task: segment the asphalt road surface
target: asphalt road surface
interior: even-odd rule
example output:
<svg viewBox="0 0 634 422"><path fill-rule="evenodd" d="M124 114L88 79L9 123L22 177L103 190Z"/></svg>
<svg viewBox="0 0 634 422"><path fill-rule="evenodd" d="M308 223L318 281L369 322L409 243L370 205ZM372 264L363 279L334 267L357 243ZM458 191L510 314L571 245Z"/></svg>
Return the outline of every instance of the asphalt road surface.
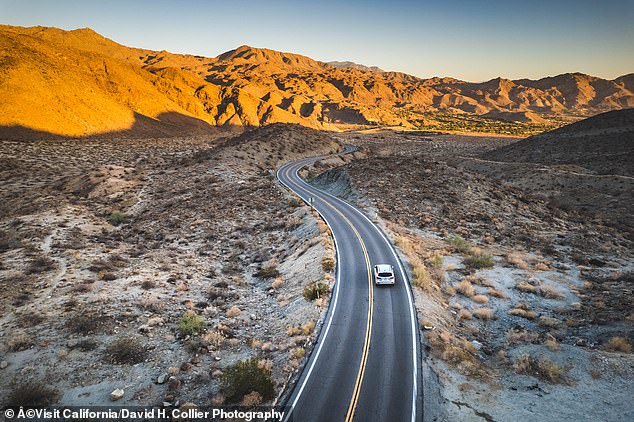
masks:
<svg viewBox="0 0 634 422"><path fill-rule="evenodd" d="M318 421L422 421L420 356L417 325L412 295L406 274L391 244L378 228L358 210L347 202L309 185L299 177L298 170L320 158L309 158L285 164L277 172L278 179L317 210L330 227L335 239L337 255L337 275L331 298L331 302L317 341L302 372L286 402L289 411L285 421L305 422ZM374 286L372 267L377 264L392 264L395 270L395 286Z"/></svg>

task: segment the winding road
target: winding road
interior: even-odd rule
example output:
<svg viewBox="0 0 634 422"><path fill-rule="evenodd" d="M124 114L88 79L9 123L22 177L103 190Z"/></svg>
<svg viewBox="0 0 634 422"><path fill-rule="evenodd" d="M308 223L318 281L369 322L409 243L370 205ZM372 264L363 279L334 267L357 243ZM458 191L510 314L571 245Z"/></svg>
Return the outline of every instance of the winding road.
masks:
<svg viewBox="0 0 634 422"><path fill-rule="evenodd" d="M287 163L278 170L277 175L280 182L314 207L330 227L335 240L337 256L336 279L328 311L316 343L286 402L287 412L285 421L305 422L320 421L422 421L419 335L412 295L405 271L391 244L378 227L356 208L347 202L309 185L298 174L300 169L324 157L315 157ZM396 282L394 286L375 286L371 267L380 263L392 264L395 269ZM347 147L343 153L352 151Z"/></svg>

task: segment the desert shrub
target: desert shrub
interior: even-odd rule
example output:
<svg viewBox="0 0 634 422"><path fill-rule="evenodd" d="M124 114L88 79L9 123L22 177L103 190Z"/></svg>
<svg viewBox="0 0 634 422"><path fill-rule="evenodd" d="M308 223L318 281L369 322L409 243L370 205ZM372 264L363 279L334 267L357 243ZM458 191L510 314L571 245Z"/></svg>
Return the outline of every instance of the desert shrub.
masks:
<svg viewBox="0 0 634 422"><path fill-rule="evenodd" d="M305 349L301 347L296 348L292 349L290 354L293 359L297 359L298 360L302 359L305 355Z"/></svg>
<svg viewBox="0 0 634 422"><path fill-rule="evenodd" d="M538 321L539 325L548 328L557 328L561 326L562 322L562 321L556 318L541 316Z"/></svg>
<svg viewBox="0 0 634 422"><path fill-rule="evenodd" d="M426 289L430 286L431 280L431 276L429 272L422 261L417 258L409 260L412 267L413 284L418 287L422 289Z"/></svg>
<svg viewBox="0 0 634 422"><path fill-rule="evenodd" d="M632 353L632 345L625 337L614 336L609 339L604 346L605 350L612 352Z"/></svg>
<svg viewBox="0 0 634 422"><path fill-rule="evenodd" d="M522 256L517 253L513 252L514 253L509 253L506 257L507 262L512 265L518 268L526 270L529 268L528 264L522 257Z"/></svg>
<svg viewBox="0 0 634 422"><path fill-rule="evenodd" d="M65 325L72 332L79 334L85 335L98 332L104 330L108 323L108 318L107 316L92 312L80 311L68 318Z"/></svg>
<svg viewBox="0 0 634 422"><path fill-rule="evenodd" d="M25 334L19 334L11 337L7 342L7 346L9 351L15 352L22 351L28 349L33 346L33 339L29 335Z"/></svg>
<svg viewBox="0 0 634 422"><path fill-rule="evenodd" d="M273 398L275 393L274 386L271 375L271 370L261 365L257 358L246 359L225 370L221 379L223 389L228 402L236 402L241 400L246 395L253 392L257 392L265 400L269 400Z"/></svg>
<svg viewBox="0 0 634 422"><path fill-rule="evenodd" d="M457 292L464 296L468 297L472 297L475 293L475 289L471 283L468 279L463 279L455 288Z"/></svg>
<svg viewBox="0 0 634 422"><path fill-rule="evenodd" d="M280 274L276 266L275 265L271 265L269 266L263 267L258 270L255 274L255 277L267 279L270 278L274 278L279 276Z"/></svg>
<svg viewBox="0 0 634 422"><path fill-rule="evenodd" d="M465 265L469 268L476 269L492 268L494 265L494 261L493 256L489 254L481 251L476 251L468 254L464 261Z"/></svg>
<svg viewBox="0 0 634 422"><path fill-rule="evenodd" d="M124 214L120 212L116 211L113 211L108 218L108 220L113 226L117 226L122 224L126 222L129 218Z"/></svg>
<svg viewBox="0 0 634 422"><path fill-rule="evenodd" d="M282 277L278 277L272 282L271 287L271 288L276 289L280 288L283 284L284 283L284 279Z"/></svg>
<svg viewBox="0 0 634 422"><path fill-rule="evenodd" d="M179 332L183 335L197 335L201 333L206 329L207 325L205 319L198 315L192 312L188 312L183 314L179 321L178 328Z"/></svg>
<svg viewBox="0 0 634 422"><path fill-rule="evenodd" d="M494 319L495 315L494 311L490 308L477 308L472 311L473 316L479 319L485 320L489 320Z"/></svg>
<svg viewBox="0 0 634 422"><path fill-rule="evenodd" d="M0 252L4 252L10 250L19 248L22 246L21 242L17 236L17 234L14 230L8 231L0 230Z"/></svg>
<svg viewBox="0 0 634 422"><path fill-rule="evenodd" d="M474 295L471 299L475 302L479 304L483 304L488 302L489 300L487 296L478 294L479 295Z"/></svg>
<svg viewBox="0 0 634 422"><path fill-rule="evenodd" d="M497 298L503 299L507 297L505 293L494 288L489 288L487 292L490 296Z"/></svg>
<svg viewBox="0 0 634 422"><path fill-rule="evenodd" d="M329 292L329 288L327 284L319 282L313 282L305 287L303 294L306 300L312 301L321 297L325 295Z"/></svg>
<svg viewBox="0 0 634 422"><path fill-rule="evenodd" d="M333 271L335 267L335 263L334 259L330 258L324 258L322 261L322 267L323 271L328 272L329 272Z"/></svg>
<svg viewBox="0 0 634 422"><path fill-rule="evenodd" d="M461 320L468 320L472 319L473 316L471 312L465 309L461 309L458 314L458 318Z"/></svg>
<svg viewBox="0 0 634 422"><path fill-rule="evenodd" d="M513 367L516 372L520 374L531 375L546 381L552 384L563 384L567 382L566 377L569 368L564 368L547 358L541 358L537 360L527 354L521 354L514 364Z"/></svg>
<svg viewBox="0 0 634 422"><path fill-rule="evenodd" d="M140 338L135 336L123 336L113 341L105 350L105 360L114 364L134 364L142 362L146 359L148 353Z"/></svg>
<svg viewBox="0 0 634 422"><path fill-rule="evenodd" d="M248 407L253 407L262 404L262 397L258 392L254 391L252 391L252 392L245 395L241 401L241 406Z"/></svg>
<svg viewBox="0 0 634 422"><path fill-rule="evenodd" d="M560 300L565 298L565 294L559 289L553 286L545 285L546 284L541 284L538 289L539 295L545 298L556 299Z"/></svg>
<svg viewBox="0 0 634 422"><path fill-rule="evenodd" d="M111 272L105 271L100 271L97 275L97 279L99 280L108 281L112 281L116 279L117 278L115 274Z"/></svg>
<svg viewBox="0 0 634 422"><path fill-rule="evenodd" d="M539 333L533 331L522 329L512 329L507 332L507 339L509 344L513 345L521 343L537 343L540 341L541 337Z"/></svg>
<svg viewBox="0 0 634 422"><path fill-rule="evenodd" d="M469 241L465 240L464 238L459 235L451 235L445 240L451 245L452 245L455 250L461 253L467 253L471 251L472 247Z"/></svg>
<svg viewBox="0 0 634 422"><path fill-rule="evenodd" d="M536 318L537 314L533 311L529 309L519 308L521 307L517 307L510 310L509 309L509 314L514 316L518 316L524 318L532 320Z"/></svg>
<svg viewBox="0 0 634 422"><path fill-rule="evenodd" d="M40 406L42 407L49 406L57 402L59 398L59 392L41 380L26 380L14 386L7 398L7 406L27 406L31 407Z"/></svg>
<svg viewBox="0 0 634 422"><path fill-rule="evenodd" d="M538 292L538 287L533 285L526 281L520 281L520 282L516 284L515 288L520 291L526 293L530 293L534 294Z"/></svg>
<svg viewBox="0 0 634 422"><path fill-rule="evenodd" d="M145 290L148 290L156 287L156 284L154 280L150 279L145 279L141 284L141 288Z"/></svg>
<svg viewBox="0 0 634 422"><path fill-rule="evenodd" d="M437 253L436 253L434 254L433 254L429 261L431 266L434 268L440 269L443 268L443 260L444 262L443 256Z"/></svg>
<svg viewBox="0 0 634 422"><path fill-rule="evenodd" d="M28 274L42 273L43 272L49 271L55 268L55 264L53 260L43 256L39 256L41 257L34 258L29 264L27 271Z"/></svg>
<svg viewBox="0 0 634 422"><path fill-rule="evenodd" d="M229 317L236 317L240 315L241 314L241 310L236 306L233 306L226 311L226 315Z"/></svg>

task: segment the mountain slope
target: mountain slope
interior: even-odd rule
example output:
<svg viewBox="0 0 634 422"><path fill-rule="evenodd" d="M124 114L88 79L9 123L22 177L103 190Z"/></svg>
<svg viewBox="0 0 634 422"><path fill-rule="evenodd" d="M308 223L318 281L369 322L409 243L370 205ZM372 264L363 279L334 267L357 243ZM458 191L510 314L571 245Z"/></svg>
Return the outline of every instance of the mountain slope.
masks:
<svg viewBox="0 0 634 422"><path fill-rule="evenodd" d="M558 129L531 137L499 149L486 155L487 159L496 161L537 163L552 165L571 164L580 166L599 174L614 174L628 176L634 176L634 109L625 109L605 113L568 125Z"/></svg>
<svg viewBox="0 0 634 422"><path fill-rule="evenodd" d="M510 121L528 127L542 128L564 119L634 106L634 75L625 75L612 81L581 74L568 74L536 80L510 80L498 78L482 83L471 83L449 78L422 79L396 72L378 72L352 66L336 67L300 55L244 46L212 58L130 48L116 43L87 28L70 31L41 27L25 28L0 25L0 119L0 136L25 137L32 131L65 136L85 136L103 133L120 132L130 135L193 133L209 130L211 126L258 126L277 122L302 124L309 127L330 129L347 125L399 125L405 127L431 127L439 121L437 114L460 129L465 121L492 122L480 126L487 128L499 121Z"/></svg>

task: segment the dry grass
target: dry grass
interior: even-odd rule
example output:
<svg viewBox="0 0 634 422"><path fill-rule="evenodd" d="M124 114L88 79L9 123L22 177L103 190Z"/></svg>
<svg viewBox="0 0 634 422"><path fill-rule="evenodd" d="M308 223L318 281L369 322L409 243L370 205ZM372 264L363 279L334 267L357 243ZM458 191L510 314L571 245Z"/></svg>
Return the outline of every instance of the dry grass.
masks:
<svg viewBox="0 0 634 422"><path fill-rule="evenodd" d="M458 338L446 331L437 330L439 331L432 331L426 336L432 350L432 354L436 357L441 359L451 366L456 368L462 373L468 376L484 379L488 378L489 374L486 368L478 358L476 349L471 343L463 339Z"/></svg>
<svg viewBox="0 0 634 422"><path fill-rule="evenodd" d="M627 339L623 337L617 336L612 337L605 343L604 348L606 351L613 352L628 353L632 353L632 346L631 342Z"/></svg>
<svg viewBox="0 0 634 422"><path fill-rule="evenodd" d="M487 292L490 296L497 298L503 299L507 298L507 295L505 293L494 288L489 288Z"/></svg>
<svg viewBox="0 0 634 422"><path fill-rule="evenodd" d="M548 349L552 351L556 351L559 350L560 346L560 345L555 338L549 337L549 339L548 337L544 343L544 346L548 348Z"/></svg>
<svg viewBox="0 0 634 422"><path fill-rule="evenodd" d="M241 311L237 306L233 306L226 311L226 315L231 318L240 316L241 312Z"/></svg>
<svg viewBox="0 0 634 422"><path fill-rule="evenodd" d="M471 297L475 294L475 290L473 286L469 280L465 278L455 287L456 291L462 295L467 297Z"/></svg>
<svg viewBox="0 0 634 422"><path fill-rule="evenodd" d="M560 300L565 298L565 293L556 287L540 283L537 285L531 283L527 281L522 281L516 284L515 288L525 293L537 294L545 298L551 299L555 299Z"/></svg>
<svg viewBox="0 0 634 422"><path fill-rule="evenodd" d="M562 321L556 318L542 316L542 317L539 318L538 322L540 326L547 328L558 328L562 325Z"/></svg>
<svg viewBox="0 0 634 422"><path fill-rule="evenodd" d="M514 308L509 310L509 314L515 316L517 316L531 320L535 319L538 315L533 311L529 309L525 309L520 307L516 307Z"/></svg>
<svg viewBox="0 0 634 422"><path fill-rule="evenodd" d="M473 248L469 254L465 257L464 262L467 267L473 269L480 269L491 268L494 266L495 262L492 255L480 250L479 248Z"/></svg>
<svg viewBox="0 0 634 422"><path fill-rule="evenodd" d="M276 290L280 288L284 283L284 279L280 276L281 277L278 277L272 282L271 287Z"/></svg>
<svg viewBox="0 0 634 422"><path fill-rule="evenodd" d="M133 336L123 336L112 342L107 348L105 352L105 359L109 362L115 364L136 364L144 361L147 357L148 353L146 349L143 345L143 341L141 338Z"/></svg>
<svg viewBox="0 0 634 422"><path fill-rule="evenodd" d="M551 360L543 357L537 360L527 354L523 354L518 357L513 366L514 370L518 373L537 377L552 384L563 384L567 383L566 376L569 370L568 368L563 368Z"/></svg>
<svg viewBox="0 0 634 422"><path fill-rule="evenodd" d="M495 318L495 314L492 308L477 308L472 311L474 317L475 317L482 320L491 320Z"/></svg>
<svg viewBox="0 0 634 422"><path fill-rule="evenodd" d="M484 295L478 294L479 295L475 295L471 298L475 303L482 304L488 303L489 299L488 297Z"/></svg>
<svg viewBox="0 0 634 422"><path fill-rule="evenodd" d="M524 343L529 343L534 344L539 342L541 337L539 333L523 329L511 329L506 333L507 340L510 345L514 345Z"/></svg>
<svg viewBox="0 0 634 422"><path fill-rule="evenodd" d="M9 351L16 352L22 351L28 349L34 345L33 339L29 335L22 333L17 335L10 338L7 342L7 347Z"/></svg>
<svg viewBox="0 0 634 422"><path fill-rule="evenodd" d="M526 270L529 268L528 264L523 258L521 255L515 252L513 252L506 255L506 261L510 264L516 267L521 269Z"/></svg>
<svg viewBox="0 0 634 422"><path fill-rule="evenodd" d="M520 291L526 293L536 294L538 291L538 287L533 285L526 281L520 281L520 282L516 284L515 288Z"/></svg>
<svg viewBox="0 0 634 422"><path fill-rule="evenodd" d="M471 312L465 309L461 309L458 314L458 318L461 320L471 320L473 316Z"/></svg>

